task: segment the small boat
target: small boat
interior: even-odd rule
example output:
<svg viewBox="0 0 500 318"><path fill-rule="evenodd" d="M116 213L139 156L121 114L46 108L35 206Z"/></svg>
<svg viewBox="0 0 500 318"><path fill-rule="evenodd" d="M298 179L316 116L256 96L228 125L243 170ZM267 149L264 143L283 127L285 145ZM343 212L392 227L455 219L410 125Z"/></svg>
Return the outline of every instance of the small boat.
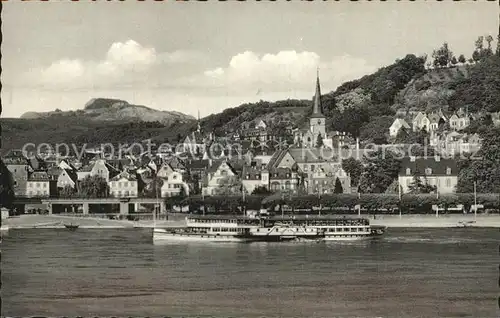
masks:
<svg viewBox="0 0 500 318"><path fill-rule="evenodd" d="M471 227L477 222L473 221L459 221L457 225L456 224L455 228L466 228Z"/></svg>
<svg viewBox="0 0 500 318"><path fill-rule="evenodd" d="M76 230L79 226L79 225L68 224L64 224L64 226L68 229L72 230Z"/></svg>

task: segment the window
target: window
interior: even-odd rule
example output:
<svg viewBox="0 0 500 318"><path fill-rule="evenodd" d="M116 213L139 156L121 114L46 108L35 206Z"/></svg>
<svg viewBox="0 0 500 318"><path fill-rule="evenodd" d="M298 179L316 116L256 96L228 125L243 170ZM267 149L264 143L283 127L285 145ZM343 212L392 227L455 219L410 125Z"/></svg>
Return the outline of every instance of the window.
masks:
<svg viewBox="0 0 500 318"><path fill-rule="evenodd" d="M411 169L410 168L406 168L406 175L411 175Z"/></svg>
<svg viewBox="0 0 500 318"><path fill-rule="evenodd" d="M314 171L315 167L314 165L311 165L311 171Z"/></svg>
<svg viewBox="0 0 500 318"><path fill-rule="evenodd" d="M446 180L446 187L451 187L451 180L452 179L448 178Z"/></svg>
<svg viewBox="0 0 500 318"><path fill-rule="evenodd" d="M406 186L410 186L411 182L410 178L409 180L408 178L406 181Z"/></svg>
<svg viewBox="0 0 500 318"><path fill-rule="evenodd" d="M122 183L120 182L118 182L118 187L121 188L122 187Z"/></svg>
<svg viewBox="0 0 500 318"><path fill-rule="evenodd" d="M249 179L250 177L250 175L248 173L246 176L246 179Z"/></svg>
<svg viewBox="0 0 500 318"><path fill-rule="evenodd" d="M428 175L431 175L432 173L432 169L430 168L426 168L425 172L427 176Z"/></svg>
<svg viewBox="0 0 500 318"><path fill-rule="evenodd" d="M449 167L447 167L446 172L447 175L450 175L451 173L451 168Z"/></svg>

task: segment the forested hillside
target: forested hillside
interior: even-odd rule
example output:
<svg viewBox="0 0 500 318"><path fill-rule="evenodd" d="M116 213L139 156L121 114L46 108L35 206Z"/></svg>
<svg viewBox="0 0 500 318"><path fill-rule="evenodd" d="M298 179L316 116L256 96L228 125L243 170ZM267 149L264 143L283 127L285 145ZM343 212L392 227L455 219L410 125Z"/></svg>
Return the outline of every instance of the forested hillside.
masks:
<svg viewBox="0 0 500 318"><path fill-rule="evenodd" d="M386 143L388 129L398 112L409 110L430 112L439 109L450 112L466 106L470 112L491 112L500 111L500 56L493 54L490 37L478 37L470 58L461 53L457 58L446 42L431 57L409 54L393 63L359 79L342 84L337 89L322 96L323 107L327 120L328 130L344 131L365 141ZM95 99L88 103L83 110L71 113L57 111L50 114L29 116L36 119L4 119L2 123L3 149L19 147L28 142L67 142L90 143L111 142L116 143L138 141L149 138L159 142L177 142L197 127L194 118L171 113L158 112L143 106L130 105L124 101L109 99ZM286 100L271 102L246 103L202 119L202 130L220 135L240 129L246 123L255 122L261 119L270 122L289 121L296 126L303 128L311 111L313 91L309 100ZM329 92L330 87L322 87L322 91ZM168 116L169 120L162 120L162 116ZM134 118L135 124L127 123ZM148 125L144 121L153 122Z"/></svg>

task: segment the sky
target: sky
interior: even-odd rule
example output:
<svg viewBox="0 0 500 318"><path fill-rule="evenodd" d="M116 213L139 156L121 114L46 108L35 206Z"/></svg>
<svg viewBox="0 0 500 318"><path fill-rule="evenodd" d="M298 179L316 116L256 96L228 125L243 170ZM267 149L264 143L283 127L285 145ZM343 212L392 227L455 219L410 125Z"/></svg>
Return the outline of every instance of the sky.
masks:
<svg viewBox="0 0 500 318"><path fill-rule="evenodd" d="M135 1L119 2L72 2L53 1L47 2L4 2L2 13L2 117L18 117L28 111L74 110L83 108L86 102L97 97L116 98L162 110L179 111L196 117L199 110L202 117L248 102L263 100L310 99L314 93L316 74L318 67L323 93L331 91L344 82L358 78L409 54L429 55L446 40L455 54L471 57L476 37L489 34L497 38L499 9L497 2L438 2L434 1L370 2L172 2Z"/></svg>

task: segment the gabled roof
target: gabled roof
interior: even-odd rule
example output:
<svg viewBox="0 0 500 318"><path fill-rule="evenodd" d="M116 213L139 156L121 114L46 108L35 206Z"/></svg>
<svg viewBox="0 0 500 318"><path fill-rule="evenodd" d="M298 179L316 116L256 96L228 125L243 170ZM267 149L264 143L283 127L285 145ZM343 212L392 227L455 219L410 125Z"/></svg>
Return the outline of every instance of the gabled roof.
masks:
<svg viewBox="0 0 500 318"><path fill-rule="evenodd" d="M396 124L399 124L400 126L405 128L408 129L411 127L409 125L404 119L400 118L396 118L392 125L391 126L391 127Z"/></svg>
<svg viewBox="0 0 500 318"><path fill-rule="evenodd" d="M439 122L442 118L441 116L436 113L433 113L429 115L428 118L431 124L434 123L439 123Z"/></svg>
<svg viewBox="0 0 500 318"><path fill-rule="evenodd" d="M415 117L414 116L413 122L416 122L421 120L427 116L424 113L420 112L419 111Z"/></svg>
<svg viewBox="0 0 500 318"><path fill-rule="evenodd" d="M2 158L3 161L5 165L28 165L30 164L29 160L25 157L22 151L23 150L11 150L7 155Z"/></svg>
<svg viewBox="0 0 500 318"><path fill-rule="evenodd" d="M124 171L122 172L110 179L110 181L118 181L124 178L128 180L129 181L135 181L137 180L137 176L134 174Z"/></svg>
<svg viewBox="0 0 500 318"><path fill-rule="evenodd" d="M184 163L181 159L176 156L173 157L168 159L164 160L169 164L172 169L177 170L181 170L186 169L186 167Z"/></svg>
<svg viewBox="0 0 500 318"><path fill-rule="evenodd" d="M211 166L208 167L207 172L210 173L215 173L224 162L225 162L231 171L236 175L238 174L236 170L235 170L230 162L224 159L219 159L221 160L215 160L213 161Z"/></svg>
<svg viewBox="0 0 500 318"><path fill-rule="evenodd" d="M286 149L275 151L268 165L269 168L276 168L279 163L280 163L284 156L288 153L288 149Z"/></svg>
<svg viewBox="0 0 500 318"><path fill-rule="evenodd" d="M77 174L74 170L64 169L63 170L73 182L76 182L78 179ZM61 172L62 174L62 171Z"/></svg>

